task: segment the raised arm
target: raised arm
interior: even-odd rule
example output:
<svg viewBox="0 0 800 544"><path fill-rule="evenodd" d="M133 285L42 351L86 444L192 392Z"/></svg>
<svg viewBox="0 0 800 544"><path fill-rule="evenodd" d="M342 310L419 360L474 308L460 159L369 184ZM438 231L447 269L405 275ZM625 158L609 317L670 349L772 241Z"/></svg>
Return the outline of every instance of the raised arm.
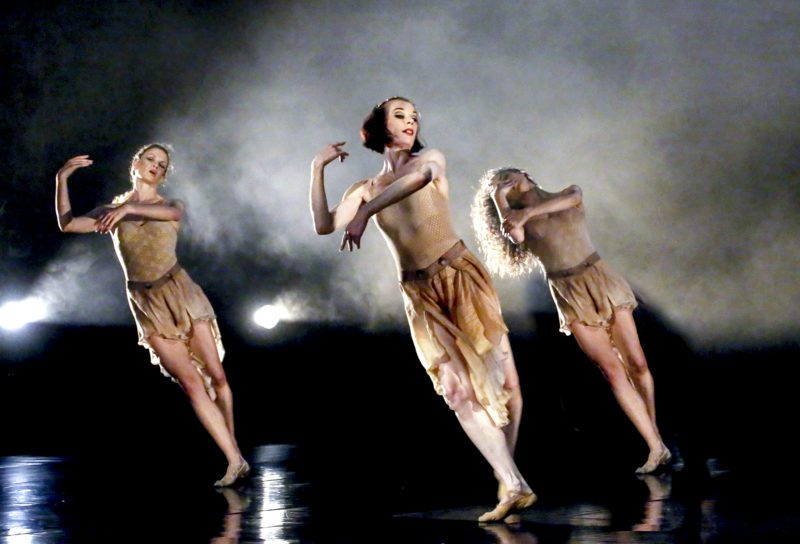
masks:
<svg viewBox="0 0 800 544"><path fill-rule="evenodd" d="M508 194L514 185L506 182L506 184L497 186L492 193L492 198L502 223L502 230L504 235L516 244L518 244L524 241L524 220L517 224L513 222L513 218L518 215L522 219L525 210L513 210L508 201Z"/></svg>
<svg viewBox="0 0 800 544"><path fill-rule="evenodd" d="M76 169L90 166L93 162L88 155L80 155L69 159L59 170L56 175L55 202L55 211L59 229L63 232L78 233L87 233L97 231L96 217L88 215L74 217L72 213L68 187L68 179Z"/></svg>
<svg viewBox="0 0 800 544"><path fill-rule="evenodd" d="M433 180L444 176L446 165L444 155L436 149L427 152L422 156L420 162L414 170L392 182L390 186L373 199L361 206L347 226L340 248L342 251L346 246L351 252L354 246L360 249L360 241L369 219L371 217L385 208L403 199L422 188Z"/></svg>
<svg viewBox="0 0 800 544"><path fill-rule="evenodd" d="M582 204L582 192L579 186L573 184L555 195L556 196L529 206L523 205L519 208L513 207L506 201L507 190L501 194L502 190L498 190L493 197L502 218L502 231L517 244L524 240L524 226L529 220L548 214L560 212Z"/></svg>
<svg viewBox="0 0 800 544"><path fill-rule="evenodd" d="M582 203L582 191L580 187L576 185L572 185L558 193L555 197L546 200L533 206L524 208L529 220L538 216L563 211L573 207L578 206Z"/></svg>
<svg viewBox="0 0 800 544"><path fill-rule="evenodd" d="M342 163L349 154L341 149L345 142L338 142L326 146L316 154L311 164L310 199L310 205L315 232L321 235L329 234L347 225L354 216L359 207L363 202L363 197L361 189L363 182L359 182L350 187L345 193L340 204L330 210L324 184L324 169L329 163L338 158Z"/></svg>

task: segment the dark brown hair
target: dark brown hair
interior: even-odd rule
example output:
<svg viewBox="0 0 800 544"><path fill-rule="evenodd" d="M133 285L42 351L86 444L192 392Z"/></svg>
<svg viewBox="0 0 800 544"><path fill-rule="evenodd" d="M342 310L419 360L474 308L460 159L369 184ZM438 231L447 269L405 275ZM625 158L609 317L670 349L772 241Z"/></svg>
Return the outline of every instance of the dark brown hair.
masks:
<svg viewBox="0 0 800 544"><path fill-rule="evenodd" d="M361 130L361 137L364 146L369 149L382 154L386 146L390 141L390 137L387 130L386 119L387 113L385 107L391 100L401 100L413 104L412 100L399 96L394 96L383 101L375 106L363 122ZM411 152L416 153L424 147L417 133Z"/></svg>

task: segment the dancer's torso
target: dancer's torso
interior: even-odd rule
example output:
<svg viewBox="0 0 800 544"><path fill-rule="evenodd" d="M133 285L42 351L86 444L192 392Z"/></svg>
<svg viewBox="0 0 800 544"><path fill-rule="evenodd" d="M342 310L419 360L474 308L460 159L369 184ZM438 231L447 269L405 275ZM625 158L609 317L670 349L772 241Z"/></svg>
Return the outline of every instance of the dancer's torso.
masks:
<svg viewBox="0 0 800 544"><path fill-rule="evenodd" d="M527 222L525 226L525 242L529 249L537 256L548 273L564 270L576 266L597 250L590 239L586 223L585 207L581 204L562 211L545 215ZM555 196L549 193L544 194Z"/></svg>
<svg viewBox="0 0 800 544"><path fill-rule="evenodd" d="M180 226L180 221L130 220L122 220L114 228L112 234L115 250L128 281L150 281L158 279L168 272L177 262L176 252L177 238Z"/></svg>
<svg viewBox="0 0 800 544"><path fill-rule="evenodd" d="M400 270L415 270L427 267L454 245L459 239L452 226L447 193L447 179L441 178L430 182L422 188L400 201L385 208L375 215L375 220L391 251ZM367 183L366 199L370 200L386 189L370 179Z"/></svg>

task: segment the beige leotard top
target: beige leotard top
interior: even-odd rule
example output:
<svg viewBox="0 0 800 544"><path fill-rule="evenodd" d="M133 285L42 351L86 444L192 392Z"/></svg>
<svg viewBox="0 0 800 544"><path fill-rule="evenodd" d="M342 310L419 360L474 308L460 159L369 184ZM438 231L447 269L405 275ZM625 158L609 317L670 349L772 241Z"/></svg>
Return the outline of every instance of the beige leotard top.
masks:
<svg viewBox="0 0 800 544"><path fill-rule="evenodd" d="M448 200L440 191L433 180L417 191L398 202L383 209L375 215L375 221L386 240L400 270L415 270L427 267L460 240L453 229Z"/></svg>
<svg viewBox="0 0 800 544"><path fill-rule="evenodd" d="M525 227L525 241L527 246L539 259L547 272L552 273L571 268L581 263L596 250L589 236L587 227L584 206L580 205L571 208L529 221Z"/></svg>
<svg viewBox="0 0 800 544"><path fill-rule="evenodd" d="M178 221L134 220L122 220L114 228L112 234L115 250L128 281L151 281L161 278L177 263L176 251L177 239L180 225Z"/></svg>

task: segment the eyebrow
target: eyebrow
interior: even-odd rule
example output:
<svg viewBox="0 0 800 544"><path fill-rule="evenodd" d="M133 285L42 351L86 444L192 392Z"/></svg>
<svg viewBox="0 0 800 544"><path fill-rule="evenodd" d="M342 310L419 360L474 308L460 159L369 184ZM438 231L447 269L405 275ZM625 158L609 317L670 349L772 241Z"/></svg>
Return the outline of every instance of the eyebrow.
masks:
<svg viewBox="0 0 800 544"><path fill-rule="evenodd" d="M397 111L405 113L405 110L401 107L397 107L390 112L393 114L399 112ZM416 117L418 117L419 116L417 111L415 110L413 110L410 114Z"/></svg>

